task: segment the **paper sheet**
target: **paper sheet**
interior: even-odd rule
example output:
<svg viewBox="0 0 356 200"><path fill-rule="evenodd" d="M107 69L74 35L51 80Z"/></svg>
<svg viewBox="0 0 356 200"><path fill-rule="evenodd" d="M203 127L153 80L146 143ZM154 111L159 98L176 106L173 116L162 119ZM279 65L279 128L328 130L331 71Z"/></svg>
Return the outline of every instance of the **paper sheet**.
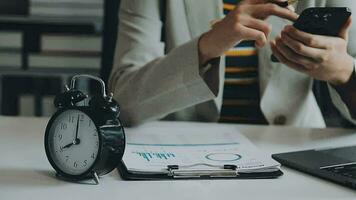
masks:
<svg viewBox="0 0 356 200"><path fill-rule="evenodd" d="M205 170L222 169L224 165L236 165L239 172L268 172L278 170L280 165L267 155L263 155L250 141L235 129L227 127L222 129L220 128L216 130L212 129L202 130L197 131L188 129L179 131L174 134L170 133L164 133L154 128L147 128L144 133L135 132L129 135L127 144L123 160L129 171L144 173L166 173L168 165L179 165L179 168Z"/></svg>

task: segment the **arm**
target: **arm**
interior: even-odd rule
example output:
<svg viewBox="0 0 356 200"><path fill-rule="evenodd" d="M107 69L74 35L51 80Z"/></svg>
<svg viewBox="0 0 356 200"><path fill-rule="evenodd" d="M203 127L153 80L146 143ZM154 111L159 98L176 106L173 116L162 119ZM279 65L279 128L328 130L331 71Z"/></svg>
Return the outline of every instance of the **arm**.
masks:
<svg viewBox="0 0 356 200"><path fill-rule="evenodd" d="M126 125L133 125L138 124L146 120L161 118L170 113L214 98L217 94L217 90L209 87L199 74L198 42L197 38L173 50L164 56L164 43L160 42L162 24L160 20L159 1L133 0L123 0L121 4L120 13L120 20L117 47L115 59L115 64L110 77L109 86L122 108L122 114L123 120ZM214 73L217 75L212 79L218 79L218 73Z"/></svg>
<svg viewBox="0 0 356 200"><path fill-rule="evenodd" d="M354 40L350 41L349 34L355 31L351 28L352 22L351 17L340 33L339 37L330 37L310 34L297 30L292 26L288 26L282 31L281 36L276 38L276 41L272 41L271 44L272 50L281 61L290 67L296 70L306 74L316 79L325 81L329 83L329 89L333 102L346 119L356 124L356 120L352 116L356 113L355 97L356 93L355 86L355 82L352 75L354 68L355 45Z"/></svg>
<svg viewBox="0 0 356 200"><path fill-rule="evenodd" d="M208 61L224 55L224 51L232 47L243 39L256 39L259 46L263 46L269 33L269 25L262 20L270 15L275 15L294 20L297 15L290 10L271 4L264 5L264 0L250 0L254 2L259 2L252 5L244 5L245 9L238 9L216 25L213 29L202 36L175 48L165 55L164 45L160 40L162 26L159 15L159 1L135 0L123 0L120 9L120 27L118 35L118 43L114 67L110 77L109 86L114 92L116 98L122 107L122 117L126 125L135 125L146 120L162 118L168 114L215 98L218 94L219 82L219 68L216 63L201 70L201 66L210 65ZM243 29L241 21L247 23L252 27Z"/></svg>
<svg viewBox="0 0 356 200"><path fill-rule="evenodd" d="M356 124L356 86L355 75L350 77L346 84L343 84L339 86L333 86L329 85L329 89L333 102L338 109L345 117L347 119L355 124ZM356 30L356 26L354 23L355 21L353 20L353 24L348 32L351 37L348 38L349 45L348 43L348 53L352 56L354 60L353 64L356 65L356 36L355 38ZM337 1L327 0L327 6L345 6L350 7L354 14L356 7L356 1L341 0Z"/></svg>
<svg viewBox="0 0 356 200"><path fill-rule="evenodd" d="M329 89L333 103L337 108L343 115L344 117L354 124L356 124L356 71L354 71L347 83L340 85L335 86L329 85ZM354 66L354 70L356 70L356 66Z"/></svg>

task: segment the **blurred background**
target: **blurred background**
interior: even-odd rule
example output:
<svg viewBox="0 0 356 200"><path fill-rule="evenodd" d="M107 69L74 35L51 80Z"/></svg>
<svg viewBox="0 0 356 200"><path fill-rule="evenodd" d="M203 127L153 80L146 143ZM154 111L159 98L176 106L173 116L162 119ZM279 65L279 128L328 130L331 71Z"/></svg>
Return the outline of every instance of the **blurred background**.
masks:
<svg viewBox="0 0 356 200"><path fill-rule="evenodd" d="M53 101L55 95L62 91L73 75L82 73L100 76L106 83L112 66L118 28L118 8L121 0L0 0L0 115L17 116L49 116L54 112ZM331 103L326 84L322 82L316 81L313 88L319 104L329 126L340 126L349 127L352 125L342 118ZM97 93L97 84L82 80L78 85L81 90Z"/></svg>
<svg viewBox="0 0 356 200"><path fill-rule="evenodd" d="M106 82L110 72L116 40L119 0L4 0L0 0L0 114L12 116L50 116L55 110L53 106L54 95L62 91L65 84L68 84L72 75L83 73L101 76ZM97 88L95 84L88 81L82 81L78 84L79 88L88 91L96 92Z"/></svg>

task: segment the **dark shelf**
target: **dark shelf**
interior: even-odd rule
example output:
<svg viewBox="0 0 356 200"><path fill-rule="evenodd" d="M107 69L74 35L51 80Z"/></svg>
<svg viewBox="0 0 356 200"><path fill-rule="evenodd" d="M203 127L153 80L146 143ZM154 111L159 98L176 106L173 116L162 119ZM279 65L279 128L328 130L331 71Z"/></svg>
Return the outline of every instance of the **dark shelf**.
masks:
<svg viewBox="0 0 356 200"><path fill-rule="evenodd" d="M98 75L100 70L98 69L78 68L52 68L54 67L48 68L36 68L24 70L19 68L17 69L14 67L0 67L0 74L4 76L28 76L51 77L60 76L62 75L69 76L77 74L89 74L97 76Z"/></svg>
<svg viewBox="0 0 356 200"><path fill-rule="evenodd" d="M16 114L16 106L15 99L19 93L27 92L28 88L26 81L32 83L31 87L38 88L30 91L35 92L36 102L36 115L39 115L39 104L41 95L49 91L55 93L59 92L57 87L62 87L64 82L68 81L71 76L78 74L89 74L97 76L100 74L106 78L110 72L115 45L117 26L117 11L120 0L103 0L105 5L104 12L104 19L99 17L59 17L47 16L3 15L0 16L0 31L15 31L22 32L22 48L18 50L10 50L13 52L20 52L22 66L18 68L12 67L0 66L0 114ZM51 67L45 68L29 68L29 54L41 53L41 35L44 34L52 34L77 35L103 35L103 40L101 66L105 66L104 72L103 69L74 68L55 68ZM53 87L45 91L36 92L36 91L46 87L46 82L51 82L51 80L57 80ZM2 94L6 94L6 102L2 101ZM6 86L4 82L11 83Z"/></svg>
<svg viewBox="0 0 356 200"><path fill-rule="evenodd" d="M23 31L33 31L41 33L57 33L80 34L94 34L100 32L100 30L97 30L99 25L102 22L92 20L85 18L75 18L75 19L68 17L56 17L34 16L0 16L0 30Z"/></svg>
<svg viewBox="0 0 356 200"><path fill-rule="evenodd" d="M22 40L23 47L21 52L22 66L23 70L27 70L29 66L28 61L29 53L35 53L40 52L41 40L41 35L45 33L54 33L77 34L98 34L98 28L94 22L88 19L78 18L72 19L74 18L63 17L59 18L55 17L40 17L32 16L28 17L24 16L0 16L0 30L13 31L21 31L23 34L23 42Z"/></svg>

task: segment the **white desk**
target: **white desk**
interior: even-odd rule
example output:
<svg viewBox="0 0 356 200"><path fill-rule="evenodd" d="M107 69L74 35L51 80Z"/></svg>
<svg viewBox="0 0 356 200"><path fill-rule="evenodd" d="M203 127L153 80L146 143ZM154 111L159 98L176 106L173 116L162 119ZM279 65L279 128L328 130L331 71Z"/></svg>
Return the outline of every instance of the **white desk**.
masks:
<svg viewBox="0 0 356 200"><path fill-rule="evenodd" d="M197 180L163 181L148 181L129 182L121 180L116 170L101 179L100 185L86 185L63 182L54 178L54 172L46 159L43 142L44 131L47 119L29 118L8 118L0 117L0 200L17 200L32 199L39 200L58 199L62 200L81 199L105 199L136 200L167 199L171 200L196 199L208 200L213 199L246 199L250 200L259 199L275 200L280 199L311 199L315 200L340 199L356 200L356 191L306 175L283 167L285 175L278 179L270 180ZM309 148L356 144L356 130L326 129L328 130L290 128L286 127L242 126L234 126L239 130L261 149L269 153L276 153ZM169 128L170 123L156 122L145 126L161 126ZM197 124L189 123L184 126L197 126ZM127 129L127 135L135 129Z"/></svg>

